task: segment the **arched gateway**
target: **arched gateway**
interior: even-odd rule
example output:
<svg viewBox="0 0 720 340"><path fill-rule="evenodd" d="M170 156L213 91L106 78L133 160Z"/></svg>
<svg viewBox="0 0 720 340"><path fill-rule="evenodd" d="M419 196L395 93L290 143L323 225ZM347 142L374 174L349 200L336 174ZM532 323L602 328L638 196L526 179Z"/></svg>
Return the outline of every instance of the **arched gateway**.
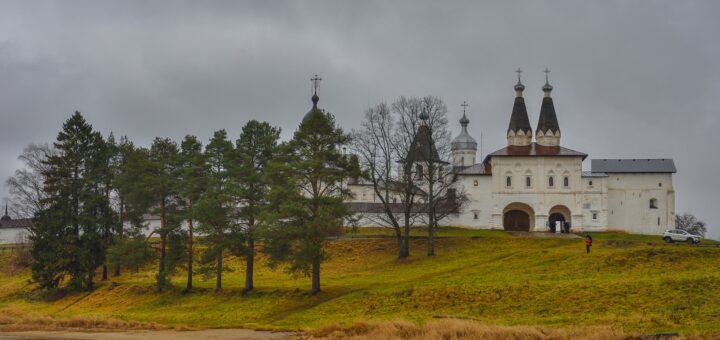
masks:
<svg viewBox="0 0 720 340"><path fill-rule="evenodd" d="M522 203L512 203L505 207L503 211L503 228L507 231L529 231L534 224L534 211L529 205Z"/></svg>
<svg viewBox="0 0 720 340"><path fill-rule="evenodd" d="M560 205L556 205L549 210L548 227L551 232L557 232L557 228L555 227L559 224L556 222L560 222L559 225L563 226L567 223L571 223L571 214L570 210L566 206Z"/></svg>

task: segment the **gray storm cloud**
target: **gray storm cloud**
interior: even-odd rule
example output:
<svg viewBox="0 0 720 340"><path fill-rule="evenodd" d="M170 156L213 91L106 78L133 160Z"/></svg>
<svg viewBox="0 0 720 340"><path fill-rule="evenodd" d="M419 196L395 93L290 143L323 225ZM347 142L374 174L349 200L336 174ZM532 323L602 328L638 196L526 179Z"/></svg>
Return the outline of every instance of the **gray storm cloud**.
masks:
<svg viewBox="0 0 720 340"><path fill-rule="evenodd" d="M127 136L144 145L157 135L178 138L193 133L205 140L222 127L235 137L248 119L261 119L281 127L287 138L310 106L310 77L316 73L323 77L320 105L333 113L347 131L358 126L364 108L381 101L390 101L400 95L438 95L448 103L453 123L461 116L460 102L469 101L470 131L478 139L482 131L484 153L503 146L513 98L514 70L522 66L529 114L534 126L540 109L544 68L549 66L554 98L565 146L588 153L591 158L674 158L679 171L674 179L678 212L690 211L709 223L713 237L720 237L720 209L715 208L720 185L717 176L720 117L716 98L720 91L719 2L627 1L582 2L572 1L499 1L495 3L419 1L308 1L204 2L159 1L141 2L80 1L36 2L21 1L0 3L0 178L8 178L19 164L15 159L27 143L53 141L64 120L79 109L99 131Z"/></svg>

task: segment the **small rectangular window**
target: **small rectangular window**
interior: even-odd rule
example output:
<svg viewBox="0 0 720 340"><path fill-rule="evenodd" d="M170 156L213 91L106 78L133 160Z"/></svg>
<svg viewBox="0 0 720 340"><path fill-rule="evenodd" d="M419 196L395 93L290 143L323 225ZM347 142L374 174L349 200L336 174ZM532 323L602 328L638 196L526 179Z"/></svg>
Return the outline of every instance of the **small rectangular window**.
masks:
<svg viewBox="0 0 720 340"><path fill-rule="evenodd" d="M506 187L511 187L512 185L512 180L510 176L507 176L506 179Z"/></svg>
<svg viewBox="0 0 720 340"><path fill-rule="evenodd" d="M593 220L597 220L597 213L592 213L592 218Z"/></svg>
<svg viewBox="0 0 720 340"><path fill-rule="evenodd" d="M526 187L530 188L531 186L531 178L532 177L528 176L526 178Z"/></svg>
<svg viewBox="0 0 720 340"><path fill-rule="evenodd" d="M591 179L589 182L589 186L593 186L593 182Z"/></svg>
<svg viewBox="0 0 720 340"><path fill-rule="evenodd" d="M477 212L474 212L474 220L478 220L479 217Z"/></svg>
<svg viewBox="0 0 720 340"><path fill-rule="evenodd" d="M662 187L662 183L661 182L657 184L659 185L657 186Z"/></svg>

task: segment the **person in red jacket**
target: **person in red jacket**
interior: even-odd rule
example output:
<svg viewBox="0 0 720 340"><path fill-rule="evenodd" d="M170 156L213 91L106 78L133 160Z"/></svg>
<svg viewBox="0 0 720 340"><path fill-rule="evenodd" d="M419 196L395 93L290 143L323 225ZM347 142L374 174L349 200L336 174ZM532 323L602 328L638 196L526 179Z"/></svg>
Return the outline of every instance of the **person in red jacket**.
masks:
<svg viewBox="0 0 720 340"><path fill-rule="evenodd" d="M591 236L587 234L585 242L586 244L586 253L589 253L592 245L592 241L593 241Z"/></svg>

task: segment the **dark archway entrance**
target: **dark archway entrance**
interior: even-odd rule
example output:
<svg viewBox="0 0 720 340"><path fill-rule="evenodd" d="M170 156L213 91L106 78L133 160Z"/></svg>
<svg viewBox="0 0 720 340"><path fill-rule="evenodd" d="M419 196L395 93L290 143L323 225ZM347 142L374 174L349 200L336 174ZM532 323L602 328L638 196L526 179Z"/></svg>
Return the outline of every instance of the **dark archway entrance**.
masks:
<svg viewBox="0 0 720 340"><path fill-rule="evenodd" d="M561 223L561 227L566 221L566 220L563 214L559 213L554 213L549 216L548 222L549 220L549 225L550 231L554 233L557 231L556 228L557 223L555 222L560 221Z"/></svg>
<svg viewBox="0 0 720 340"><path fill-rule="evenodd" d="M571 227L571 212L566 206L562 205L557 205L552 207L549 211L548 222L548 227L551 232L557 232L556 227L558 221L560 222L560 226L567 229L561 229L561 232L568 232Z"/></svg>
<svg viewBox="0 0 720 340"><path fill-rule="evenodd" d="M530 227L530 216L526 212L518 210L509 210L504 215L503 222L503 226L505 230L510 231L529 231Z"/></svg>

